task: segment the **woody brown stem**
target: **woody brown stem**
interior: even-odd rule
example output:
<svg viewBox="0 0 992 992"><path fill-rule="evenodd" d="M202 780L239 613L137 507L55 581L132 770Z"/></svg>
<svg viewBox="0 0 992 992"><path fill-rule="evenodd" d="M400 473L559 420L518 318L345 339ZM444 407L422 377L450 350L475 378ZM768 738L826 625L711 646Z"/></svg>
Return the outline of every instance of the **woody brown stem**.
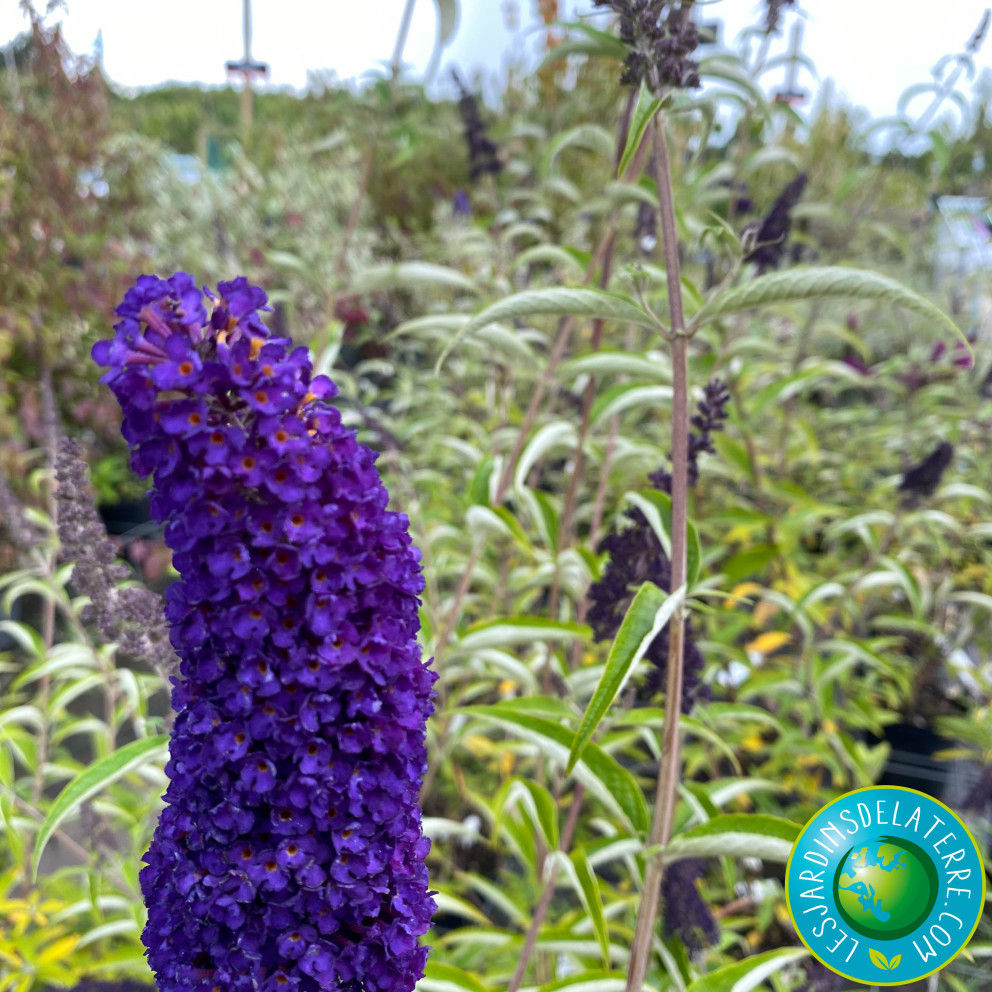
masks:
<svg viewBox="0 0 992 992"><path fill-rule="evenodd" d="M662 120L659 114L653 121L654 161L668 293L673 390L672 427L672 466L671 592L675 592L685 585L687 572L687 524L689 404L688 393L688 337L685 332L669 153ZM683 649L685 626L684 598L676 607L669 625L669 648L662 747L654 810L648 844L663 848L670 839L680 776L680 709L683 681ZM647 865L626 984L627 992L641 992L650 958L663 874L663 860L656 856Z"/></svg>

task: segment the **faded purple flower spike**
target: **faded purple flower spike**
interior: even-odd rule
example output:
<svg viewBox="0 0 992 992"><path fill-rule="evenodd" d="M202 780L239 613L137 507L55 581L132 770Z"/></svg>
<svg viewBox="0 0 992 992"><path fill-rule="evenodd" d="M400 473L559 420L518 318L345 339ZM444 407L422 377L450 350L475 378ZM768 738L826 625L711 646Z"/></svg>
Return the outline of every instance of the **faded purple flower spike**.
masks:
<svg viewBox="0 0 992 992"><path fill-rule="evenodd" d="M661 885L661 892L663 907L663 927L666 935L679 937L690 952L697 953L703 950L706 945L716 943L720 934L719 926L697 887L696 882L705 876L707 863L704 859L691 858L675 862L666 869Z"/></svg>
<svg viewBox="0 0 992 992"><path fill-rule="evenodd" d="M485 125L482 120L476 98L467 88L456 70L452 68L452 75L460 93L459 112L463 121L465 138L468 151L470 180L473 184L486 173L496 175L502 172L503 167L498 146L489 139ZM463 192L468 209L461 212L471 213L471 206ZM458 192L454 200L458 208Z"/></svg>
<svg viewBox="0 0 992 992"><path fill-rule="evenodd" d="M90 603L80 615L84 621L94 621L103 637L119 643L123 651L150 664L165 680L178 670L176 655L170 644L159 595L144 586L122 588L117 584L130 576L130 569L118 560L118 550L109 538L99 516L91 489L82 444L75 438L62 438L56 460L56 474L59 484L56 494L58 531L60 542L59 562L74 562L72 582L77 591L89 597Z"/></svg>
<svg viewBox="0 0 992 992"><path fill-rule="evenodd" d="M944 474L953 459L954 451L953 446L945 441L941 441L933 451L925 458L905 471L899 486L905 505L915 506L922 500L932 496L940 484Z"/></svg>
<svg viewBox="0 0 992 992"><path fill-rule="evenodd" d="M434 675L423 661L415 639L423 580L405 516L385 509L389 497L374 467L375 453L357 442L329 401L337 390L327 377L313 377L307 350L271 335L259 316L267 297L243 278L220 284L208 310L191 276L179 272L168 280L142 275L121 304L115 340L97 343L93 353L122 406L133 468L153 477L152 512L163 524L181 579L166 594L172 642L183 662L172 693L177 715L171 737L166 803L140 878L149 914L143 937L161 992L408 992L423 973L428 949L419 944L433 913L418 795L426 761L425 722L432 709Z"/></svg>
<svg viewBox="0 0 992 992"><path fill-rule="evenodd" d="M642 82L655 87L659 85L681 88L699 88L699 64L689 57L699 44L699 31L692 17L693 0L594 0L594 6L610 8L618 14L620 39L629 47L620 84L637 86Z"/></svg>
<svg viewBox="0 0 992 992"><path fill-rule="evenodd" d="M791 213L797 204L807 183L806 173L801 173L785 187L766 216L748 225L742 233L742 240L746 247L745 261L757 263L760 273L764 273L767 269L778 267L784 254L788 237L791 229Z"/></svg>
<svg viewBox="0 0 992 992"><path fill-rule="evenodd" d="M630 526L608 535L600 544L599 550L609 552L610 558L599 580L590 587L587 619L593 630L595 641L612 640L617 634L637 588L645 581L651 581L666 592L671 592L671 563L659 540L641 511L635 507L623 515ZM713 379L706 385L703 396L692 419L693 430L689 437L689 483L694 486L698 481L698 457L705 452L714 452L711 433L722 430L728 416L729 390L721 380ZM709 698L709 687L702 682L705 659L693 639L692 625L687 622L684 646L684 673L681 712L689 714L698 698ZM645 705L663 691L666 683L669 645L667 625L654 639L644 656L653 666L638 695ZM649 476L650 485L671 494L671 474L664 468Z"/></svg>

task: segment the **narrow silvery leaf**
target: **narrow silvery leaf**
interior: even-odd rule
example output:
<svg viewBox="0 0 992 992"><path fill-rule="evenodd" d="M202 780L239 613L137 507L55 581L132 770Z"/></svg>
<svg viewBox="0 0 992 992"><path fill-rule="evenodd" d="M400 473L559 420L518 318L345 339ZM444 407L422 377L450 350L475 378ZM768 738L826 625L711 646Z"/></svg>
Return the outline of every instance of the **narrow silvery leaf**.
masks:
<svg viewBox="0 0 992 992"><path fill-rule="evenodd" d="M643 834L649 829L650 815L646 799L634 776L613 757L590 741L571 772L606 808L619 815L632 832ZM558 722L515 710L504 703L492 706L477 706L461 707L460 712L470 716L477 716L506 726L516 735L538 745L546 756L564 767L568 760L569 747L573 739L572 730Z"/></svg>
<svg viewBox="0 0 992 992"><path fill-rule="evenodd" d="M646 327L657 327L657 321L626 296L588 288L566 288L562 287L527 291L510 296L487 307L466 323L444 349L438 360L435 371L439 370L455 345L463 337L491 323L538 315L577 315Z"/></svg>
<svg viewBox="0 0 992 992"><path fill-rule="evenodd" d="M457 270L430 263L416 261L370 267L365 269L353 279L348 288L349 294L356 294L379 290L390 290L404 288L415 288L425 286L442 286L478 294L478 288L470 278Z"/></svg>
<svg viewBox="0 0 992 992"><path fill-rule="evenodd" d="M451 655L465 654L481 648L514 644L525 644L543 641L570 640L587 636L590 630L584 625L567 622L558 622L544 618L515 617L478 624L472 627L448 650Z"/></svg>
<svg viewBox="0 0 992 992"><path fill-rule="evenodd" d="M595 428L614 415L636 407L663 408L670 408L672 400L672 387L668 385L646 385L633 383L617 385L604 390L595 398L590 414L590 424Z"/></svg>
<svg viewBox="0 0 992 992"><path fill-rule="evenodd" d="M614 155L615 139L607 129L595 124L584 123L563 132L551 140L542 163L542 173L547 174L558 155L567 147L578 147L598 154L605 158L610 158Z"/></svg>
<svg viewBox="0 0 992 992"><path fill-rule="evenodd" d="M718 79L736 86L757 106L762 107L767 105L766 99L760 88L756 85L750 73L740 58L727 52L701 58L699 64L700 78Z"/></svg>
<svg viewBox="0 0 992 992"><path fill-rule="evenodd" d="M594 871L590 865L584 847L578 847L563 861L567 861L567 871L576 889L595 931L600 948L604 966L608 968L610 963L609 948L609 936L599 884Z"/></svg>
<svg viewBox="0 0 992 992"><path fill-rule="evenodd" d="M629 502L642 513L652 530L666 556L671 559L671 540L670 536L671 518L671 505L669 500L667 515L663 515L658 505L644 494L639 492L627 492L624 499Z"/></svg>
<svg viewBox="0 0 992 992"><path fill-rule="evenodd" d="M559 843L558 820L558 811L554 799L545 787L536 782L513 776L500 791L494 828L494 836L498 833L503 817L507 811L521 805L525 809L533 824L540 832L545 846L550 850L557 848Z"/></svg>
<svg viewBox="0 0 992 992"><path fill-rule="evenodd" d="M566 771L571 771L591 739L610 706L622 690L632 672L655 638L668 622L685 594L684 586L669 596L651 582L645 582L635 596L626 614L612 646L601 680L589 704L573 740Z"/></svg>
<svg viewBox="0 0 992 992"><path fill-rule="evenodd" d="M557 447L574 448L578 441L578 436L574 425L565 421L555 421L541 427L534 434L521 454L514 475L515 485L518 489L522 487L535 464L551 449Z"/></svg>
<svg viewBox="0 0 992 992"><path fill-rule="evenodd" d="M780 948L748 957L741 961L719 968L712 972L697 979L688 986L686 992L748 992L760 985L771 975L790 964L810 954L805 948L791 947L793 948Z"/></svg>
<svg viewBox="0 0 992 992"><path fill-rule="evenodd" d="M80 772L62 791L52 804L37 836L31 863L32 879L36 878L39 861L48 841L64 820L80 808L81 804L101 791L116 780L147 763L160 758L168 742L168 735L160 735L140 739L123 746Z"/></svg>
<svg viewBox="0 0 992 992"><path fill-rule="evenodd" d="M464 990L464 992L488 992L486 985L473 975L453 965L429 960L425 967L425 975L418 984L418 988L424 992L455 992L455 990Z"/></svg>
<svg viewBox="0 0 992 992"><path fill-rule="evenodd" d="M577 258L563 247L551 244L538 244L521 252L514 261L514 268L521 268L534 264L547 264L568 270L575 276L580 278L584 274L585 268Z"/></svg>
<svg viewBox="0 0 992 992"><path fill-rule="evenodd" d="M756 791L782 791L785 787L781 784L769 780L756 778L745 778L741 779L733 779L719 785L710 792L710 798L715 806L721 807L731 800L741 795L748 795Z"/></svg>
<svg viewBox="0 0 992 992"><path fill-rule="evenodd" d="M666 862L692 857L755 857L774 862L785 863L801 830L800 826L784 818L763 814L723 814L696 826L673 838L665 848L663 854Z"/></svg>
<svg viewBox="0 0 992 992"><path fill-rule="evenodd" d="M604 350L593 354L586 354L563 363L560 367L559 374L561 381L567 382L583 375L603 376L608 375L630 375L643 380L671 381L671 371L667 358L663 360L636 353Z"/></svg>
<svg viewBox="0 0 992 992"><path fill-rule="evenodd" d="M580 33L566 38L563 42L551 48L537 68L540 69L563 59L570 55L577 55L601 57L622 61L627 53L627 46L614 35L580 22L561 23L561 27Z"/></svg>
<svg viewBox="0 0 992 992"><path fill-rule="evenodd" d="M642 82L636 106L632 115L625 148L621 157L617 171L617 176L622 177L641 144L647 130L662 104L662 98L652 96L646 85Z"/></svg>
<svg viewBox="0 0 992 992"><path fill-rule="evenodd" d="M436 883L441 890L434 896L438 914L450 914L470 920L487 928L493 928L491 920L474 905L461 897L447 892L444 887L444 883ZM426 829L430 818L425 818L424 822L426 835L431 836Z"/></svg>
<svg viewBox="0 0 992 992"><path fill-rule="evenodd" d="M852 298L873 300L907 308L929 318L936 324L954 333L971 351L971 346L957 325L934 304L897 281L877 273L839 267L816 267L791 269L762 276L718 294L706 303L692 320L692 327L697 328L718 317L768 305L791 301L840 298Z"/></svg>

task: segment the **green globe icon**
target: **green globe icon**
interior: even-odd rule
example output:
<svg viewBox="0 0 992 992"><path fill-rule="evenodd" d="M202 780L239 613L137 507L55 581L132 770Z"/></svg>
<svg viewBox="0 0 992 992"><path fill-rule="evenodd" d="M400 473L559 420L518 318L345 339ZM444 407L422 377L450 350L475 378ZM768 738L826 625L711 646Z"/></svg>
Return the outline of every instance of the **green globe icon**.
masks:
<svg viewBox="0 0 992 992"><path fill-rule="evenodd" d="M917 845L903 838L880 836L857 844L846 852L835 873L833 883L834 896L841 915L856 932L867 938L886 940L898 939L911 933L928 917L936 902L939 886L937 870L929 856Z"/></svg>

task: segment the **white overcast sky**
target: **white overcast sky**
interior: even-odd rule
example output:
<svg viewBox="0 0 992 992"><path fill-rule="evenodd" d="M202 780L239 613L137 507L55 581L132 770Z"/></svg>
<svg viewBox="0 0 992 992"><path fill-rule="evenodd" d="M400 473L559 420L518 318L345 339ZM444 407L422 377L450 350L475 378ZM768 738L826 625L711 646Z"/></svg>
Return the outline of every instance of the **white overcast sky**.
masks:
<svg viewBox="0 0 992 992"><path fill-rule="evenodd" d="M899 96L908 86L929 80L931 68L944 55L961 51L991 0L941 0L936 5L919 0L801 0L806 25L803 51L815 61L821 80L833 78L838 92L876 117L894 115ZM116 82L129 87L149 86L172 80L218 84L225 82L224 62L242 55L242 0L68 0L68 13L60 16L69 45L77 52L91 54L98 31L102 31L107 75ZM270 86L304 87L308 70L333 70L340 79L355 79L390 57L405 0L253 0L253 56L271 65ZM457 35L442 57L442 71L454 64L468 77L478 70L491 80L523 54L533 60L541 36L534 32L536 0L462 0ZM427 67L435 37L436 15L433 0L418 0L404 57L414 75ZM758 20L765 4L752 0L710 0L704 16L725 21L724 43L732 46L740 30ZM0 0L0 46L23 29L25 22L17 0ZM564 0L568 15L592 11L591 0ZM506 27L506 8L517 7L522 22L515 34ZM992 69L992 38L976 59L979 69ZM783 82L784 69L765 77L769 90ZM778 38L771 53L785 50L788 32ZM806 75L800 88L814 92L818 83ZM961 87L970 94L971 84L963 77Z"/></svg>

